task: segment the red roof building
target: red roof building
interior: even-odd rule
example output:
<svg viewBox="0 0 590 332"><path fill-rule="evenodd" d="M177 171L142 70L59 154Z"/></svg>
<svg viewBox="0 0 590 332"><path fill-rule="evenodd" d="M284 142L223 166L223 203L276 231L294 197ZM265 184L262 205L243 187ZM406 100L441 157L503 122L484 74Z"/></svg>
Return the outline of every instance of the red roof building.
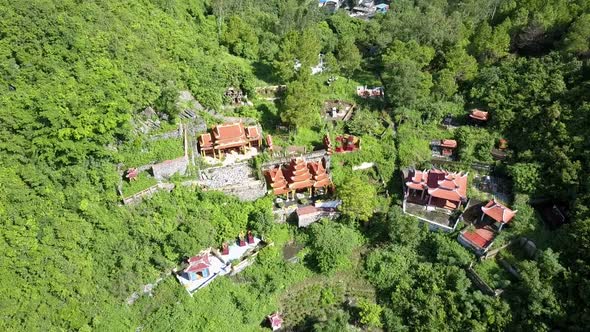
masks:
<svg viewBox="0 0 590 332"><path fill-rule="evenodd" d="M458 238L461 243L476 250L476 252L484 254L489 249L498 233L502 230L503 226L511 221L517 212L506 207L493 199L484 206L482 206L482 216L475 230L466 230L461 233Z"/></svg>
<svg viewBox="0 0 590 332"><path fill-rule="evenodd" d="M457 146L457 142L454 140L448 139L444 139L440 141L441 154L444 156L451 156Z"/></svg>
<svg viewBox="0 0 590 332"><path fill-rule="evenodd" d="M309 190L311 195L311 190L318 190L333 185L322 161L311 162L307 162L302 158L293 158L288 165L281 165L271 168L265 172L265 177L274 194L277 195L287 194L288 199L290 193L294 195L296 191Z"/></svg>
<svg viewBox="0 0 590 332"><path fill-rule="evenodd" d="M473 120L477 121L478 122L485 122L489 119L489 115L488 112L477 109L473 109L470 113L469 117Z"/></svg>
<svg viewBox="0 0 590 332"><path fill-rule="evenodd" d="M340 135L336 137L337 146L334 148L331 141L329 135L325 135L323 139L324 146L328 154L332 154L333 152L340 153L354 152L360 149L360 145L361 141L360 138L353 135L346 134L344 135Z"/></svg>
<svg viewBox="0 0 590 332"><path fill-rule="evenodd" d="M229 123L215 126L210 133L204 133L199 136L198 141L200 151L203 156L211 153L215 156L220 156L225 152L233 150L243 150L246 146L251 147L260 147L262 139L262 135L258 126L253 126L245 127L241 121L236 123Z"/></svg>
<svg viewBox="0 0 590 332"><path fill-rule="evenodd" d="M314 181L312 180L312 176L307 167L306 163L303 158L293 158L286 168L286 171L288 183L288 187L293 190L309 188L313 187Z"/></svg>
<svg viewBox="0 0 590 332"><path fill-rule="evenodd" d="M459 239L460 242L464 243L473 248L477 251L484 251L488 249L492 243L496 235L496 233L489 227L481 227L483 228L478 228L472 231L465 231L460 234Z"/></svg>
<svg viewBox="0 0 590 332"><path fill-rule="evenodd" d="M501 226L510 222L517 212L517 210L514 211L497 202L494 198L484 206L482 208L482 221L485 216L489 217L496 222L500 223Z"/></svg>
<svg viewBox="0 0 590 332"><path fill-rule="evenodd" d="M352 152L356 151L360 149L360 138L359 138L355 136L346 134L347 135L338 136L337 135L336 140L339 144L340 145L336 147L336 152L341 153Z"/></svg>
<svg viewBox="0 0 590 332"><path fill-rule="evenodd" d="M202 254L188 258L188 262L189 266L183 271L188 275L188 280L196 280L201 278L205 278L209 276L209 268L211 264L209 260L209 253L202 253Z"/></svg>
<svg viewBox="0 0 590 332"><path fill-rule="evenodd" d="M279 166L268 170L265 174L267 181L272 189L273 190L273 194L277 195L281 195L289 192L287 185L287 182L283 174L282 168Z"/></svg>
<svg viewBox="0 0 590 332"><path fill-rule="evenodd" d="M331 180L324 167L321 161L317 161L315 162L309 162L307 165L310 172L314 181L313 188L323 188L328 186L331 184Z"/></svg>
<svg viewBox="0 0 590 332"><path fill-rule="evenodd" d="M406 180L406 199L412 195L415 197L420 194L420 198L417 201L430 206L439 207L451 210L457 209L461 204L467 200L467 173L454 173L442 170L432 169L425 171L419 171L415 170L411 172Z"/></svg>

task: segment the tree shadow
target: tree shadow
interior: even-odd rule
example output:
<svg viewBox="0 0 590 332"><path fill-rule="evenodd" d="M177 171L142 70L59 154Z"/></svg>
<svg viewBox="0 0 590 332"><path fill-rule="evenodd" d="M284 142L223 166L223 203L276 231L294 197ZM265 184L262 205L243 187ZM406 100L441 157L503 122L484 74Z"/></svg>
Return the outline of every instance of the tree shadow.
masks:
<svg viewBox="0 0 590 332"><path fill-rule="evenodd" d="M275 112L266 104L261 104L256 107L257 111L261 113L261 123L264 128L273 129L280 125L281 121L277 106L277 111ZM276 107L276 101L275 104Z"/></svg>
<svg viewBox="0 0 590 332"><path fill-rule="evenodd" d="M279 78L275 75L272 66L268 63L257 61L252 63L253 71L254 75L259 79L270 84L276 84L276 85L280 84Z"/></svg>

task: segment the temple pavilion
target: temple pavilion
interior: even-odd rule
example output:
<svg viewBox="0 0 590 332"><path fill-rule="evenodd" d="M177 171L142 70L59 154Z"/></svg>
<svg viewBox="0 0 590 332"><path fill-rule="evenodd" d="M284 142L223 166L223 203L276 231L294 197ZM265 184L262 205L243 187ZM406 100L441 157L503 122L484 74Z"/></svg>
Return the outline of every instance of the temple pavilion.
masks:
<svg viewBox="0 0 590 332"><path fill-rule="evenodd" d="M261 132L258 126L251 126L245 127L242 122L238 122L234 123L229 123L214 126L210 133L201 134L198 139L199 150L202 156L211 155L214 157L219 157L228 152L233 151L243 152L246 147L252 147L259 148L262 143L262 137Z"/></svg>
<svg viewBox="0 0 590 332"><path fill-rule="evenodd" d="M322 191L332 185L332 182L322 160L316 161L306 162L304 158L300 157L298 158L293 158L288 164L276 166L266 171L265 175L268 184L274 195L286 195L287 199L294 198L296 192L308 192L310 196Z"/></svg>
<svg viewBox="0 0 590 332"><path fill-rule="evenodd" d="M457 148L457 141L449 139L444 139L440 141L441 154L444 156L449 156L453 155L454 150Z"/></svg>
<svg viewBox="0 0 590 332"><path fill-rule="evenodd" d="M482 123L487 122L489 118L489 114L488 112L477 109L472 109L474 110L471 110L469 115L470 119L476 123Z"/></svg>
<svg viewBox="0 0 590 332"><path fill-rule="evenodd" d="M458 238L459 242L465 246L474 250L479 254L485 253L491 246L497 235L502 231L503 227L511 222L518 211L516 210L512 210L494 199L481 207L482 212L481 219L474 224L475 228L474 230L467 229L462 232L461 233Z"/></svg>
<svg viewBox="0 0 590 332"><path fill-rule="evenodd" d="M468 178L467 173L458 173L435 169L425 171L413 170L406 180L406 188L405 199L429 207L437 207L449 210L456 210L462 203L467 201L467 182Z"/></svg>

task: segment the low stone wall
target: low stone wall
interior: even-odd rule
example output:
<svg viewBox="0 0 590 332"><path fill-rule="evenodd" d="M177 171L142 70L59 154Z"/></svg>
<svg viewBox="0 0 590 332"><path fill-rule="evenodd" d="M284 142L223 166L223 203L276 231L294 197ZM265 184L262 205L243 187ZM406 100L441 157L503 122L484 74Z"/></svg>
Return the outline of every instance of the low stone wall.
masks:
<svg viewBox="0 0 590 332"><path fill-rule="evenodd" d="M169 192L174 189L175 185L171 183L158 183L131 196L123 198L123 204L128 205L134 204L140 202L143 198L148 197L152 195L156 192L160 190L165 190Z"/></svg>
<svg viewBox="0 0 590 332"><path fill-rule="evenodd" d="M493 290L481 277L480 277L472 267L473 263L469 263L471 264L466 268L467 274L467 275L470 279L475 285L477 287L485 294L492 296L498 296L504 291L500 289Z"/></svg>

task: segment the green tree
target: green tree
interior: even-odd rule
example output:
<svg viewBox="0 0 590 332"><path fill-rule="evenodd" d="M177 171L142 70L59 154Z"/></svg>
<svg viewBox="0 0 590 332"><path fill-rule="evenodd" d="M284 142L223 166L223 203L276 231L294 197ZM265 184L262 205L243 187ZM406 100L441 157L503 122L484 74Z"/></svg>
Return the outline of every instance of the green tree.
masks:
<svg viewBox="0 0 590 332"><path fill-rule="evenodd" d="M452 96L458 91L458 87L456 83L454 73L447 69L443 69L436 74L435 79L434 89L435 93L439 95L443 98L447 98Z"/></svg>
<svg viewBox="0 0 590 332"><path fill-rule="evenodd" d="M320 122L320 101L317 91L309 80L303 81L298 81L293 82L288 85L283 105L283 109L280 114L282 121L294 127L303 128L309 128Z"/></svg>
<svg viewBox="0 0 590 332"><path fill-rule="evenodd" d="M345 215L354 220L366 222L373 214L377 204L377 193L374 186L360 178L355 176L347 179L337 190L337 195L342 201L341 211Z"/></svg>
<svg viewBox="0 0 590 332"><path fill-rule="evenodd" d="M221 40L226 45L233 54L250 59L257 59L258 55L258 38L252 27L238 16L235 15L230 17L224 29Z"/></svg>
<svg viewBox="0 0 590 332"><path fill-rule="evenodd" d="M396 285L402 286L407 282L406 278L412 268L414 263L418 256L414 250L410 246L394 245L387 248L373 250L368 255L365 261L365 273L368 280L376 287L380 290L387 290Z"/></svg>
<svg viewBox="0 0 590 332"><path fill-rule="evenodd" d="M362 57L357 47L354 42L354 39L341 37L338 44L336 58L343 74L349 77L352 76L355 71L359 69Z"/></svg>
<svg viewBox="0 0 590 332"><path fill-rule="evenodd" d="M475 31L473 40L470 46L473 53L479 59L485 61L491 61L506 56L508 52L510 44L510 38L509 31L511 23L509 19L500 25L493 28L485 21L481 23Z"/></svg>
<svg viewBox="0 0 590 332"><path fill-rule="evenodd" d="M387 84L386 94L394 105L401 106L412 106L429 97L430 91L433 85L431 74L420 70L416 63L410 60L404 59L394 64L388 63L384 76Z"/></svg>
<svg viewBox="0 0 590 332"><path fill-rule="evenodd" d="M517 163L508 167L509 172L513 180L515 188L518 192L528 194L535 193L537 190L541 180L540 173L541 166L536 163Z"/></svg>
<svg viewBox="0 0 590 332"><path fill-rule="evenodd" d="M543 258L544 255L554 255L550 252L541 255L539 260L547 262L546 264L540 264L530 261L523 261L518 267L522 281L518 285L518 298L513 299L514 303L513 308L520 308L515 311L516 318L520 327L536 330L546 330L563 315L563 308L556 293L552 280L563 268L557 263L553 257L547 257Z"/></svg>
<svg viewBox="0 0 590 332"><path fill-rule="evenodd" d="M344 267L350 264L350 257L354 248L356 248L360 243L359 235L352 229L342 224L326 220L311 225L308 243L310 247L312 256L317 269L323 273L329 273L339 268Z"/></svg>
<svg viewBox="0 0 590 332"><path fill-rule="evenodd" d="M421 227L419 222L412 217L405 214L400 207L392 207L389 212L388 216L389 226L389 237L392 243L407 247L415 248L420 244L427 234L427 226Z"/></svg>
<svg viewBox="0 0 590 332"><path fill-rule="evenodd" d="M285 82L292 80L294 78L298 78L305 81L311 73L311 68L319 63L319 54L322 48L322 43L318 34L318 30L313 27L308 27L300 33L293 31L286 34L281 41L279 51L273 63L278 77Z"/></svg>
<svg viewBox="0 0 590 332"><path fill-rule="evenodd" d="M423 70L430 63L434 56L434 49L426 46L422 46L413 40L406 43L396 40L382 57L383 71L383 78L386 85L386 93L392 103L397 106L412 106L428 97L432 86L432 76L428 72Z"/></svg>
<svg viewBox="0 0 590 332"><path fill-rule="evenodd" d="M298 43L299 35L295 32L291 32L282 37L279 47L279 49L273 62L273 66L277 76L284 82L290 81L295 75L295 68L297 57L297 51L299 47Z"/></svg>
<svg viewBox="0 0 590 332"><path fill-rule="evenodd" d="M348 312L341 310L333 310L328 312L326 320L318 322L313 325L313 332L345 332L353 330L348 322L350 318Z"/></svg>
<svg viewBox="0 0 590 332"><path fill-rule="evenodd" d="M370 135L377 136L381 134L384 130L381 119L379 113L367 110L368 109L361 109L356 111L354 117L346 123L347 129L353 134L359 136L368 134Z"/></svg>
<svg viewBox="0 0 590 332"><path fill-rule="evenodd" d="M446 67L449 71L453 73L455 79L461 81L469 81L473 79L477 73L478 65L476 59L467 53L466 49L462 47L456 46L446 53L445 54Z"/></svg>
<svg viewBox="0 0 590 332"><path fill-rule="evenodd" d="M383 309L381 306L365 299L360 299L358 302L358 306L360 310L360 320L361 324L371 327L378 327L376 328L382 327L381 316Z"/></svg>
<svg viewBox="0 0 590 332"><path fill-rule="evenodd" d="M586 14L578 17L572 24L569 29L563 42L564 46L567 51L573 52L581 54L587 54L590 50L590 14Z"/></svg>
<svg viewBox="0 0 590 332"><path fill-rule="evenodd" d="M414 127L409 125L404 124L404 125L398 127L398 139L399 143L398 152L399 163L401 167L418 166L430 160L431 158L431 150L428 141L417 136Z"/></svg>
<svg viewBox="0 0 590 332"><path fill-rule="evenodd" d="M271 233L275 224L273 215L271 215L269 209L265 211L255 211L251 213L249 217L248 228L263 237L265 237Z"/></svg>

